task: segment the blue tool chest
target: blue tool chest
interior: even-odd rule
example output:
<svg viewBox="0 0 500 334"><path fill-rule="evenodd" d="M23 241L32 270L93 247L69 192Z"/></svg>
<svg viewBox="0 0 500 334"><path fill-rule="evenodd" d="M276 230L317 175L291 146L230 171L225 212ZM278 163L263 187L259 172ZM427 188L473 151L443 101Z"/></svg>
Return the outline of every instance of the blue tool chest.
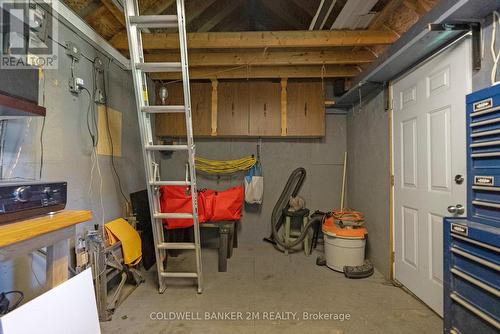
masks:
<svg viewBox="0 0 500 334"><path fill-rule="evenodd" d="M483 334L500 333L500 84L474 93L467 96L467 219L444 218L444 333Z"/></svg>

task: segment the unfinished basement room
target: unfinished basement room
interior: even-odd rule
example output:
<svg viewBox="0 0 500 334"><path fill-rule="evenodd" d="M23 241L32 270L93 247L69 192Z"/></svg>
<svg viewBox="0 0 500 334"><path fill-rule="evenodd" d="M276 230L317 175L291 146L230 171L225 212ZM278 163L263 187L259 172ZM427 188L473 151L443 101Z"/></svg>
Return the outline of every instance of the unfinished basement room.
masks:
<svg viewBox="0 0 500 334"><path fill-rule="evenodd" d="M295 334L500 334L500 0L0 0L0 334Z"/></svg>

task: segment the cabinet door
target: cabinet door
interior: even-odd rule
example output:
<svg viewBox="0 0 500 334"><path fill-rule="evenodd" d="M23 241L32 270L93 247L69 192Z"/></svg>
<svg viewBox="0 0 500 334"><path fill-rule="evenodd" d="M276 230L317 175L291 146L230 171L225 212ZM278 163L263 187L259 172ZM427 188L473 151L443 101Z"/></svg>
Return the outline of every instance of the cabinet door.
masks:
<svg viewBox="0 0 500 334"><path fill-rule="evenodd" d="M248 82L220 82L218 85L218 119L217 132L219 136L245 136L249 134L249 86Z"/></svg>
<svg viewBox="0 0 500 334"><path fill-rule="evenodd" d="M320 137L325 135L325 119L324 96L321 82L297 82L289 81L287 87L287 136L301 136Z"/></svg>
<svg viewBox="0 0 500 334"><path fill-rule="evenodd" d="M280 100L281 88L280 83L270 82L252 82L250 85L250 95L249 134L253 136L280 136L281 130L281 119Z"/></svg>
<svg viewBox="0 0 500 334"><path fill-rule="evenodd" d="M210 136L211 132L211 83L195 82L191 84L191 100L193 123L193 131L195 136Z"/></svg>
<svg viewBox="0 0 500 334"><path fill-rule="evenodd" d="M193 132L195 136L209 136L211 132L211 83L195 82L190 83L191 91L191 104L193 128ZM182 112L181 114L160 114L156 115L156 136L186 136L185 116ZM169 94L167 101L168 105L184 105L184 97L181 83L176 83L167 85Z"/></svg>

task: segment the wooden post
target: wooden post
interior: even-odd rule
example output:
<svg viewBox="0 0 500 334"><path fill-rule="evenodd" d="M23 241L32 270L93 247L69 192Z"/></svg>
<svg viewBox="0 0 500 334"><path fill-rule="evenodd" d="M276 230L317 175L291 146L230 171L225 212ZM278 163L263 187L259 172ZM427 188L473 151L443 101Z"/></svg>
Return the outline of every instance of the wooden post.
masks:
<svg viewBox="0 0 500 334"><path fill-rule="evenodd" d="M211 105L211 136L217 136L217 126L218 118L217 120L218 98L218 90L217 92L218 83L217 79L213 79L211 80L212 84Z"/></svg>
<svg viewBox="0 0 500 334"><path fill-rule="evenodd" d="M281 136L286 136L287 134L287 82L288 78L282 78L281 81Z"/></svg>
<svg viewBox="0 0 500 334"><path fill-rule="evenodd" d="M65 239L59 241L52 245L47 247L46 277L46 286L48 290L60 284L68 279L69 249L69 239Z"/></svg>

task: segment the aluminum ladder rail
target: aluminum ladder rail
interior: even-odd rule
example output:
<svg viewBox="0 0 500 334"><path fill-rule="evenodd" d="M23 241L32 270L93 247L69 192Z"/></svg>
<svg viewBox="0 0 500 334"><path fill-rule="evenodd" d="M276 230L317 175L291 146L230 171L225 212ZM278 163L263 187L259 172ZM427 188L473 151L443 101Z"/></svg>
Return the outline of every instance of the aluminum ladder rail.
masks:
<svg viewBox="0 0 500 334"><path fill-rule="evenodd" d="M153 227L153 232L160 293L164 292L166 288L165 278L197 278L198 293L202 293L202 271L201 252L195 165L195 147L193 137L190 91L188 65L186 37L184 0L176 0L177 10L177 15L140 15L137 0L124 0L124 8L131 64L142 145L143 156L146 172L148 194ZM179 62L148 63L144 61L144 56L141 31L149 28L178 28L181 58ZM184 99L184 106L149 106L146 77L147 72L182 72ZM165 113L185 113L187 145L154 145L151 123L151 115ZM159 165L155 161L155 155L156 151L186 151L188 155L188 164L185 181L161 181L159 175ZM163 185L184 185L190 188L192 199L192 213L161 213L159 186ZM194 227L194 243L165 242L164 239L162 219L171 218L193 219ZM196 259L196 272L167 272L164 267L163 261L166 257L166 252L171 249L194 250Z"/></svg>

